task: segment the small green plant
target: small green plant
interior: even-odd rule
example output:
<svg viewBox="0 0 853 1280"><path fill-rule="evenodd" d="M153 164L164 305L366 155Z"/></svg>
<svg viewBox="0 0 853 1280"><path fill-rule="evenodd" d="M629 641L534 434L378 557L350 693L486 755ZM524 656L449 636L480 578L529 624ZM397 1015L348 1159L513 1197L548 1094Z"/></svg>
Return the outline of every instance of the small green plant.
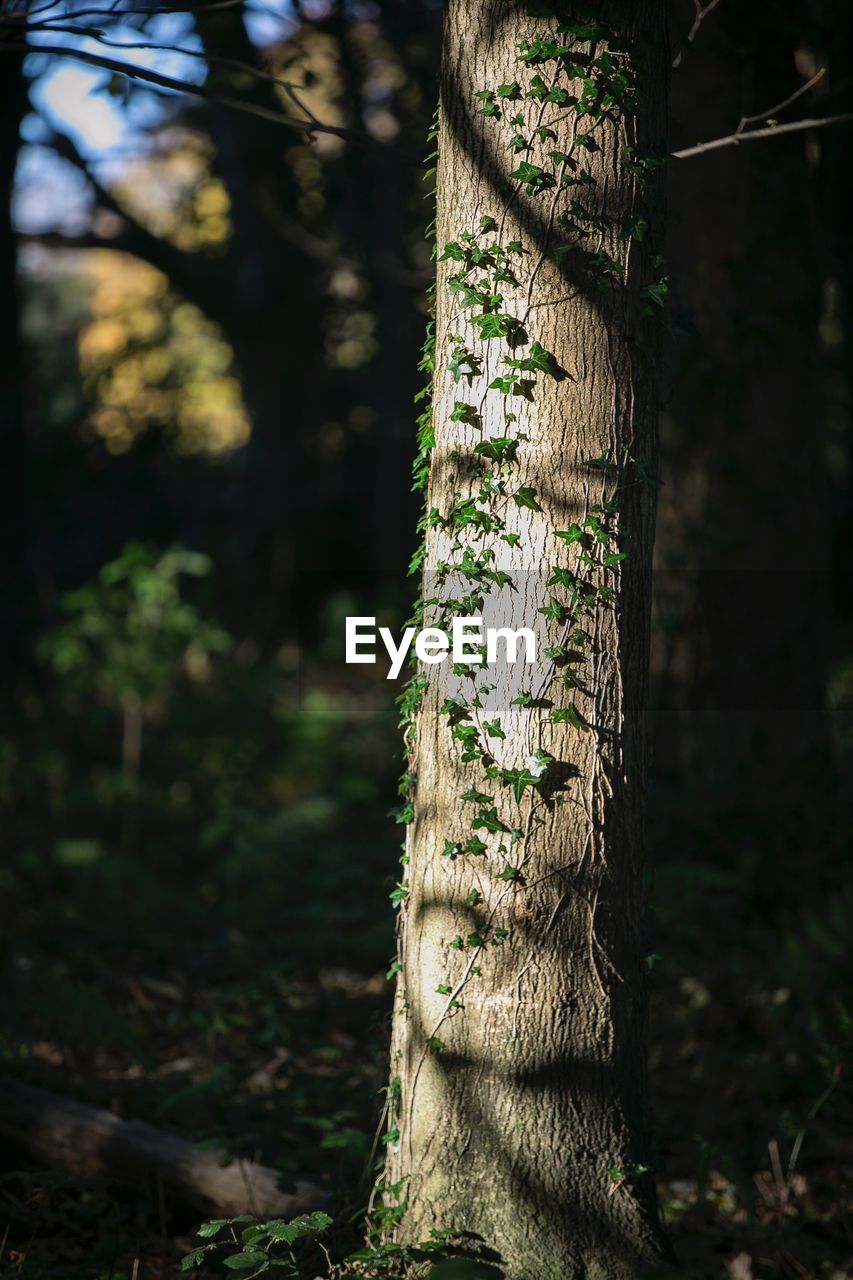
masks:
<svg viewBox="0 0 853 1280"><path fill-rule="evenodd" d="M213 1255L218 1257L225 1269L249 1280L270 1270L280 1277L297 1279L302 1275L293 1247L299 1240L315 1239L332 1224L332 1219L324 1212L313 1212L288 1221L277 1219L261 1222L249 1215L210 1221L200 1227L197 1234L210 1242L196 1248L182 1259L182 1271L191 1271ZM224 1232L227 1238L216 1239Z"/></svg>
<svg viewBox="0 0 853 1280"><path fill-rule="evenodd" d="M199 678L207 672L211 655L227 651L231 640L224 630L204 618L196 607L182 598L180 578L187 576L201 578L210 573L211 563L208 556L177 547L163 551L133 542L127 544L119 557L103 566L95 580L61 598L61 609L68 617L42 637L38 654L51 665L69 692L95 697L120 712L122 727L122 770L127 783L138 779L145 718L164 702L182 671Z"/></svg>

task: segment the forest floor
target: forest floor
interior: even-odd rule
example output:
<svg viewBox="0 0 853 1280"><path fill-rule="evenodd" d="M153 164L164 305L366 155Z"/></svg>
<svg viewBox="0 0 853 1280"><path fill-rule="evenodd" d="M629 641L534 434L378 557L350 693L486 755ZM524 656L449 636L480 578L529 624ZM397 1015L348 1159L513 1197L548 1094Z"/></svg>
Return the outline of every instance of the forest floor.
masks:
<svg viewBox="0 0 853 1280"><path fill-rule="evenodd" d="M397 746L388 716L328 698L304 715L269 772L297 789L285 794L270 783L209 821L191 847L198 813L160 823L157 784L128 831L126 804L111 844L103 814L97 839L81 817L88 801L79 799L69 837L66 813L48 833L35 807L0 884L9 922L2 964L2 1070L27 1081L267 1164L321 1183L331 1192L333 1252L358 1247L367 1158L386 1080L390 990L385 975L394 940L388 896L396 863L394 827L375 818L394 787L384 764ZM661 1208L687 1276L699 1280L842 1280L853 1275L853 1104L847 1076L853 1032L853 982L848 951L853 905L830 881L808 904L768 908L761 885L745 884L709 853L693 847L680 862L662 857L656 873L651 1072ZM197 1244L198 1216L159 1192L35 1167L7 1150L0 1164L0 1275L36 1280L160 1280L180 1274L180 1259ZM179 776L166 752L158 765L165 778Z"/></svg>

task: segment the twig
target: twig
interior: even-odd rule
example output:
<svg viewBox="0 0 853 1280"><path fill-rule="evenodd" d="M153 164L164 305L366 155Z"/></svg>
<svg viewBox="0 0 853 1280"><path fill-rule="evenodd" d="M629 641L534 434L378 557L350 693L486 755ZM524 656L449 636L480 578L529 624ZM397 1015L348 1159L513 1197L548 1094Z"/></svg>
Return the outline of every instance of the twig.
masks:
<svg viewBox="0 0 853 1280"><path fill-rule="evenodd" d="M709 3L703 6L700 0L694 0L695 12L696 10L694 21L686 37L686 43L692 43L696 36L703 21L719 4L720 0L709 0ZM673 69L678 67L682 60L684 50L680 50L672 62Z"/></svg>
<svg viewBox="0 0 853 1280"><path fill-rule="evenodd" d="M302 119L255 103L215 92L203 84L196 85L144 68L125 63L107 56L65 46L37 46L9 41L0 41L0 50L26 55L34 53L72 58L169 91L190 94L308 134L318 132L370 144L373 140L366 134L360 134L349 129Z"/></svg>
<svg viewBox="0 0 853 1280"><path fill-rule="evenodd" d="M705 142L670 153L671 158L681 159L690 158L720 148L806 130L826 127L835 124L853 122L853 111L827 117L809 118L759 129L745 130Z"/></svg>
<svg viewBox="0 0 853 1280"><path fill-rule="evenodd" d="M751 116L742 117L736 132L741 134L747 125L763 120L768 121L809 91L826 73L826 67L821 67L810 79L802 84L791 94L780 102L766 110Z"/></svg>

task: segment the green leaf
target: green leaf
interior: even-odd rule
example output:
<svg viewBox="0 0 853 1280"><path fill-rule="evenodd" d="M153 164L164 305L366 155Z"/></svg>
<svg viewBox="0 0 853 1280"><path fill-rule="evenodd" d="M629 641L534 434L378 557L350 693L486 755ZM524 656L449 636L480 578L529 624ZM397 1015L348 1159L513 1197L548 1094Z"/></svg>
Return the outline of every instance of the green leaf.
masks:
<svg viewBox="0 0 853 1280"><path fill-rule="evenodd" d="M561 531L554 531L556 536L570 544L583 541L583 531L578 523L572 523L567 530Z"/></svg>
<svg viewBox="0 0 853 1280"><path fill-rule="evenodd" d="M452 260L453 261L460 261L464 260L464 251L460 245L456 242L450 242L445 245L444 250L438 261Z"/></svg>
<svg viewBox="0 0 853 1280"><path fill-rule="evenodd" d="M472 405L467 404L463 402L456 401L452 412L450 416L450 420L456 422L463 422L470 425L478 425L480 421L480 416L476 408Z"/></svg>
<svg viewBox="0 0 853 1280"><path fill-rule="evenodd" d="M224 1219L220 1220L212 1220L201 1225L198 1229L196 1234L204 1238L212 1238L226 1225L231 1225L232 1219Z"/></svg>
<svg viewBox="0 0 853 1280"><path fill-rule="evenodd" d="M187 1271L199 1266L204 1259L207 1251L204 1247L200 1247L193 1250L184 1257L181 1262L181 1271Z"/></svg>
<svg viewBox="0 0 853 1280"><path fill-rule="evenodd" d="M507 83L509 84L498 85L497 92L498 97L509 100L517 100L521 95L521 90L518 82Z"/></svg>
<svg viewBox="0 0 853 1280"><path fill-rule="evenodd" d="M472 829L477 830L484 829L492 833L509 830L498 816L496 808L493 807L487 810L484 809L479 812L476 819L472 823Z"/></svg>
<svg viewBox="0 0 853 1280"><path fill-rule="evenodd" d="M552 709L550 718L552 723L568 723L578 730L584 729L585 725L575 707L571 704L567 705L569 706Z"/></svg>
<svg viewBox="0 0 853 1280"><path fill-rule="evenodd" d="M485 234L497 229L497 221L489 215L485 215L480 218L479 230L481 234Z"/></svg>
<svg viewBox="0 0 853 1280"><path fill-rule="evenodd" d="M465 792L461 794L460 799L467 802L476 803L482 805L492 803L493 797L487 794L477 791L473 786L468 788Z"/></svg>
<svg viewBox="0 0 853 1280"><path fill-rule="evenodd" d="M321 1210L308 1214L301 1215L289 1221L274 1220L264 1224L272 1239L291 1244L297 1239L322 1232L332 1225L332 1218Z"/></svg>
<svg viewBox="0 0 853 1280"><path fill-rule="evenodd" d="M554 376L556 363L555 358L537 342L533 342L528 355L522 358L505 358L503 362L513 369L530 372L543 372Z"/></svg>
<svg viewBox="0 0 853 1280"><path fill-rule="evenodd" d="M229 1256L222 1260L224 1267L233 1270L247 1270L256 1268L268 1262L267 1255L260 1251L249 1251Z"/></svg>
<svg viewBox="0 0 853 1280"><path fill-rule="evenodd" d="M527 161L521 161L517 169L511 172L510 178L523 183L526 187L528 194L532 194L555 185L555 179L542 168Z"/></svg>
<svg viewBox="0 0 853 1280"><path fill-rule="evenodd" d="M513 496L514 501L519 508L527 508L536 511L542 511L542 507L539 504L536 498L536 489L529 487L521 487Z"/></svg>
<svg viewBox="0 0 853 1280"><path fill-rule="evenodd" d="M501 725L500 718L495 718L492 722L484 721L483 728L489 736L496 737L505 741L506 735Z"/></svg>
<svg viewBox="0 0 853 1280"><path fill-rule="evenodd" d="M487 440L479 443L474 448L475 453L488 458L496 462L501 463L511 458L517 448L518 440L506 437L491 437Z"/></svg>
<svg viewBox="0 0 853 1280"><path fill-rule="evenodd" d="M531 705L533 701L533 697L530 692L522 691L512 701L510 705L527 706Z"/></svg>
<svg viewBox="0 0 853 1280"><path fill-rule="evenodd" d="M502 871L497 878L506 882L518 879L520 874L517 868L507 863Z"/></svg>
<svg viewBox="0 0 853 1280"><path fill-rule="evenodd" d="M472 318L474 323L479 327L481 338L486 339L501 337L505 337L517 326L517 321L511 317L490 312L487 312Z"/></svg>

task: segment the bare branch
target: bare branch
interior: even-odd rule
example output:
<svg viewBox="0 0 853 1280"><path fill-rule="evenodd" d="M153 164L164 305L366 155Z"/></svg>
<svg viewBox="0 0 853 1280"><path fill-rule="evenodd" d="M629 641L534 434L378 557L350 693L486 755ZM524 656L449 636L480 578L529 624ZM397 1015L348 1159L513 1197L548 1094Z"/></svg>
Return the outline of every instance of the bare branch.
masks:
<svg viewBox="0 0 853 1280"><path fill-rule="evenodd" d="M305 113L306 119L302 127L323 131L323 125L304 103L296 92L299 87L272 73L238 59L209 54L203 50L188 49L169 44L143 41L123 41L111 40L100 30L83 26L69 25L56 25L52 23L50 27L31 26L30 30L46 30L87 37L104 46L121 50L141 50L174 53L187 57L201 60L210 66L236 70L249 75L259 81L277 86L286 92L297 108Z"/></svg>
<svg viewBox="0 0 853 1280"><path fill-rule="evenodd" d="M64 46L37 46L0 40L0 49L22 55L35 53L71 58L166 90L193 95L307 134L322 132L367 145L378 145L366 134L361 134L348 129L306 120L248 101L221 94L202 84L194 84L163 75L147 68L137 67L106 56Z"/></svg>
<svg viewBox="0 0 853 1280"><path fill-rule="evenodd" d="M774 125L759 129L739 130L729 135L670 153L672 158L683 159L703 154L709 151L729 146L736 146L746 142L781 136L789 133L825 127L836 124L853 122L853 112L826 117L812 118Z"/></svg>
<svg viewBox="0 0 853 1280"><path fill-rule="evenodd" d="M690 44L693 42L704 20L719 4L721 0L710 0L704 7L700 0L694 0L695 14L694 21L686 37L686 43ZM680 50L672 61L673 68L678 67L682 60L684 50Z"/></svg>
<svg viewBox="0 0 853 1280"><path fill-rule="evenodd" d="M793 93L777 104L755 115L742 117L736 132L742 132L747 125L762 121L768 121L811 89L826 73L826 67L821 67L812 77L797 88Z"/></svg>

